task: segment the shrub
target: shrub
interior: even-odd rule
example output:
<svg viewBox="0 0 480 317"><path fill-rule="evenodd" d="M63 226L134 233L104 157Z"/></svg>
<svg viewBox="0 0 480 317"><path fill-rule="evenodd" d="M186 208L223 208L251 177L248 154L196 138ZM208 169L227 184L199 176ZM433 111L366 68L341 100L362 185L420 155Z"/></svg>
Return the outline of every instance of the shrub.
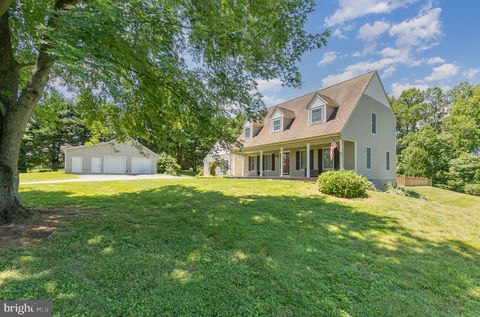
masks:
<svg viewBox="0 0 480 317"><path fill-rule="evenodd" d="M365 196L367 191L374 189L373 184L364 177L355 173L354 171L349 171L343 170L341 171L329 171L321 174L318 178L318 185L321 192L323 193L345 198L352 198Z"/></svg>
<svg viewBox="0 0 480 317"><path fill-rule="evenodd" d="M197 171L196 176L204 176L204 168L199 168Z"/></svg>
<svg viewBox="0 0 480 317"><path fill-rule="evenodd" d="M478 196L480 196L480 183L476 184L466 184L464 187L464 192L467 194Z"/></svg>
<svg viewBox="0 0 480 317"><path fill-rule="evenodd" d="M181 168L179 164L177 164L176 159L176 158L166 153L160 153L157 159L157 172L163 174L178 175L178 172L179 174Z"/></svg>

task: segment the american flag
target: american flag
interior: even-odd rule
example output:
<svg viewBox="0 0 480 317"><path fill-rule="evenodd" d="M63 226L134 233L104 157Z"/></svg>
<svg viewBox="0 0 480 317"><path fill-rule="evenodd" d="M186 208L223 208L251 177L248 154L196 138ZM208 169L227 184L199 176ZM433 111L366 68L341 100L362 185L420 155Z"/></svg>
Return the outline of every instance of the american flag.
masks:
<svg viewBox="0 0 480 317"><path fill-rule="evenodd" d="M334 158L334 152L337 147L337 145L334 139L333 138L331 143L330 150L330 160L333 160Z"/></svg>

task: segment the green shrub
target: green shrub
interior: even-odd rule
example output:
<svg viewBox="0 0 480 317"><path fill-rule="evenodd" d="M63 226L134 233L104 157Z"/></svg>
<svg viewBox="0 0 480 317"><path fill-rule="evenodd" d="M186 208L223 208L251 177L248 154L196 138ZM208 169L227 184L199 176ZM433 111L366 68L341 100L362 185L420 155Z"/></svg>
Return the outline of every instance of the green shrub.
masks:
<svg viewBox="0 0 480 317"><path fill-rule="evenodd" d="M321 192L323 193L345 198L352 198L365 196L367 191L374 189L373 184L364 177L355 173L354 171L349 171L343 170L341 171L329 171L321 174L318 178L318 185Z"/></svg>
<svg viewBox="0 0 480 317"><path fill-rule="evenodd" d="M180 165L176 163L176 158L166 153L160 153L157 159L157 172L163 174L178 175L181 169Z"/></svg>
<svg viewBox="0 0 480 317"><path fill-rule="evenodd" d="M480 196L480 183L476 183L478 184L466 184L464 187L464 192L467 194L478 196Z"/></svg>
<svg viewBox="0 0 480 317"><path fill-rule="evenodd" d="M204 176L204 168L199 168L197 171L196 176Z"/></svg>

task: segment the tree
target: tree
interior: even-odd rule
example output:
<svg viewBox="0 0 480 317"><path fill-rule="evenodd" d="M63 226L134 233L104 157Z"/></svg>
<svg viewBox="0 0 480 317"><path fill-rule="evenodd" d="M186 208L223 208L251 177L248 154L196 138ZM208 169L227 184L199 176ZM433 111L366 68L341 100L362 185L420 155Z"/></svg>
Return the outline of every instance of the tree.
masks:
<svg viewBox="0 0 480 317"><path fill-rule="evenodd" d="M296 65L306 51L325 45L328 34L309 34L303 29L307 16L314 8L313 0L218 1L90 0L54 0L48 1L26 0L2 0L0 9L0 153L0 221L9 221L21 211L18 195L18 162L22 136L31 115L51 77L57 77L79 89L88 89L108 100L117 108L121 121L129 121L128 113L142 111L145 116L152 116L169 127L178 115L185 112L230 116L234 113L243 113L250 117L255 115L263 105L260 94L251 92L258 86L256 80L280 78L287 86L300 86L301 77ZM145 134L144 126L131 124L128 134L134 137Z"/></svg>
<svg viewBox="0 0 480 317"><path fill-rule="evenodd" d="M424 93L425 97L424 110L424 114L422 120L423 124L427 124L434 128L435 132L440 132L443 125L443 120L450 110L451 105L451 101L448 95L444 93L440 87L434 87L427 89Z"/></svg>
<svg viewBox="0 0 480 317"><path fill-rule="evenodd" d="M58 169L61 160L62 152L62 146L67 144L72 145L78 145L83 144L89 140L89 133L80 116L77 112L73 101L67 100L56 91L52 91L43 97L41 103L35 110L29 123L22 143L25 167L40 166L50 168L54 171Z"/></svg>
<svg viewBox="0 0 480 317"><path fill-rule="evenodd" d="M480 184L480 156L468 153L464 153L457 158L452 160L451 159L449 171L447 175L448 179L447 184L450 189L463 192L465 191L465 185L470 184Z"/></svg>
<svg viewBox="0 0 480 317"><path fill-rule="evenodd" d="M446 128L453 138L456 147L459 151L469 153L480 153L480 87L475 87L468 97L460 98L453 106L451 113L445 120Z"/></svg>
<svg viewBox="0 0 480 317"><path fill-rule="evenodd" d="M393 98L392 107L397 119L397 138L401 139L409 133L418 131L420 127L420 123L424 117L426 107L425 100L425 93L416 88L411 88L403 91L397 100Z"/></svg>

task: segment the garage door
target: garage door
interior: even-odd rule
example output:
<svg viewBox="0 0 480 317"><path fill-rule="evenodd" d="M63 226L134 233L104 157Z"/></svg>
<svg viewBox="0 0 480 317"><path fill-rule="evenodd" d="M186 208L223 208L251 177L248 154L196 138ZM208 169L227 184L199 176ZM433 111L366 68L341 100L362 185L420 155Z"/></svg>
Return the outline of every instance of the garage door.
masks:
<svg viewBox="0 0 480 317"><path fill-rule="evenodd" d="M133 157L132 160L132 173L135 174L150 174L151 172L151 162L150 158L138 157Z"/></svg>
<svg viewBox="0 0 480 317"><path fill-rule="evenodd" d="M123 156L119 156L117 157L105 157L104 160L104 172L106 173L117 174L126 173L126 158Z"/></svg>
<svg viewBox="0 0 480 317"><path fill-rule="evenodd" d="M72 158L72 173L82 173L83 165L82 163L83 159L82 157L74 156Z"/></svg>

